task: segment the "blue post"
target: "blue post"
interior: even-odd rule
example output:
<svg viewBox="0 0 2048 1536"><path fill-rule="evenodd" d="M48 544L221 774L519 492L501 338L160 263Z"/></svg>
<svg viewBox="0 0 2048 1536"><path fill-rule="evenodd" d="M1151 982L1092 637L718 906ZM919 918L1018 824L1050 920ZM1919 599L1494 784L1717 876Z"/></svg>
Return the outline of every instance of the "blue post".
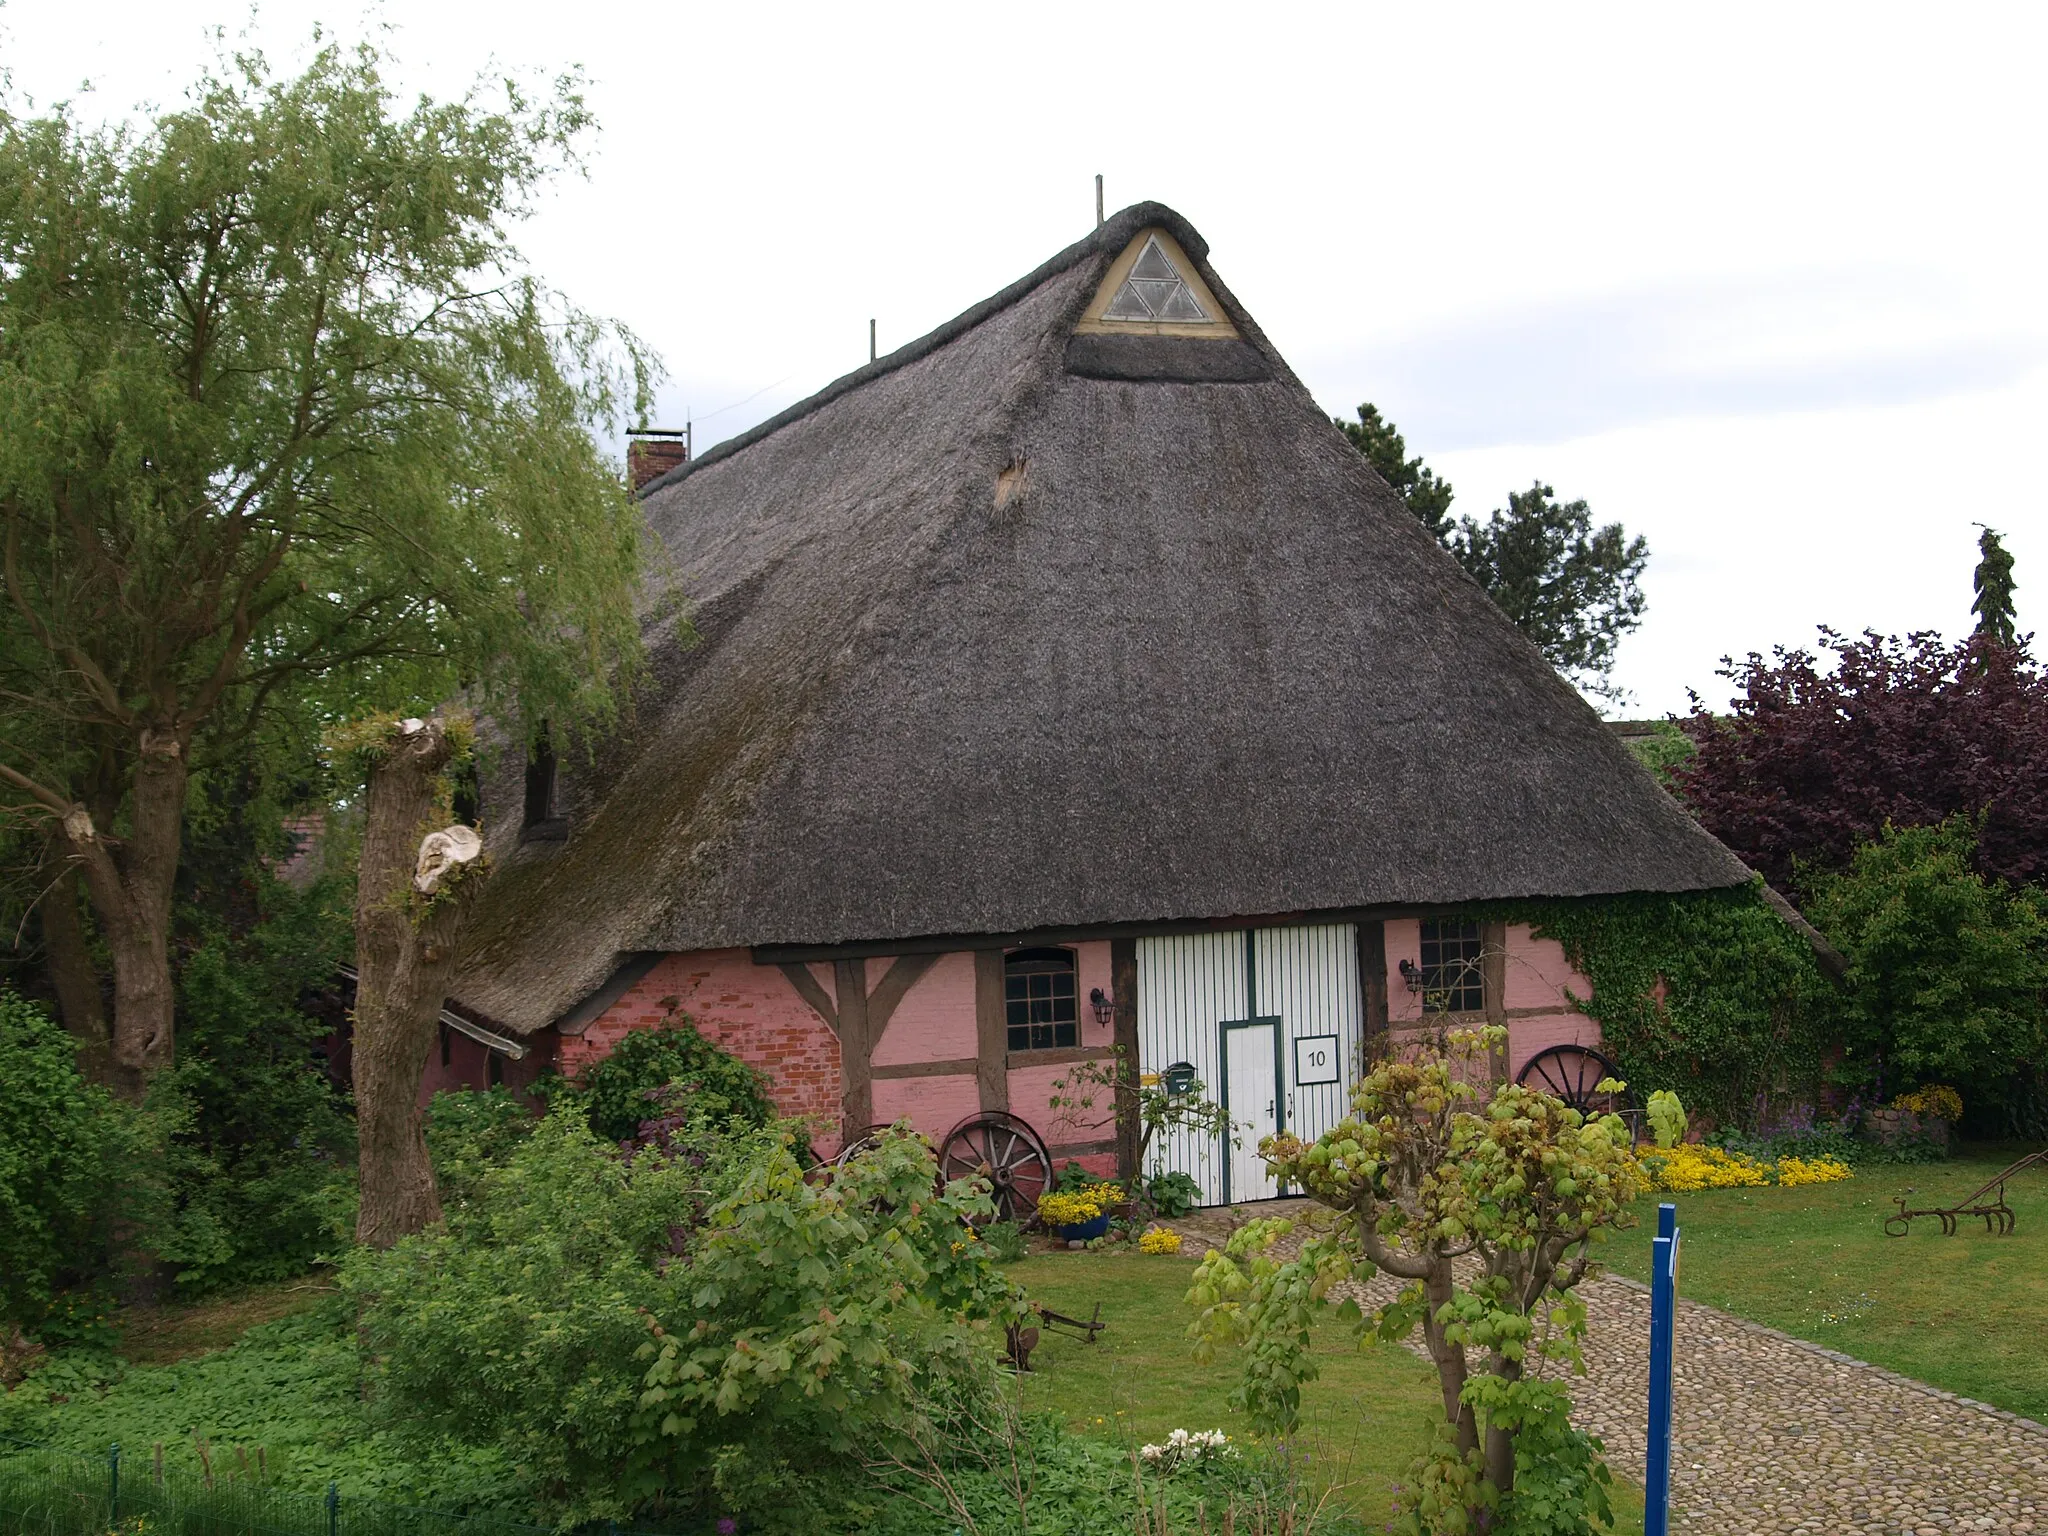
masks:
<svg viewBox="0 0 2048 1536"><path fill-rule="evenodd" d="M331 1481L325 1497L325 1505L327 1521L327 1536L338 1536L338 1485Z"/></svg>
<svg viewBox="0 0 2048 1536"><path fill-rule="evenodd" d="M120 1472L120 1448L117 1441L110 1445L109 1470L109 1496L110 1502L109 1525L119 1524Z"/></svg>
<svg viewBox="0 0 2048 1536"><path fill-rule="evenodd" d="M1675 1203L1660 1203L1657 1235L1653 1241L1651 1325L1646 1476L1645 1536L1668 1536L1669 1518L1674 1333L1679 1236Z"/></svg>

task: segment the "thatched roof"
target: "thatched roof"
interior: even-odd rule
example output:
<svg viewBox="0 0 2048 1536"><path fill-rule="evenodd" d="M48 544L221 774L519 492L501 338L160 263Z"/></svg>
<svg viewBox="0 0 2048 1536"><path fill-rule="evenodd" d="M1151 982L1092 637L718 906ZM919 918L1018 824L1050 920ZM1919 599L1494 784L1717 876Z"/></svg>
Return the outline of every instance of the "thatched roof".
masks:
<svg viewBox="0 0 2048 1536"><path fill-rule="evenodd" d="M560 1018L632 953L748 945L817 944L1738 884L1746 870L1678 808L1347 444L1207 264L1205 242L1174 212L1137 205L969 313L653 483L643 503L702 639L687 651L660 631L632 729L562 764L566 841L519 843L518 785L502 775L484 797L497 873L477 912L460 1003L521 1032ZM1235 342L1072 334L1111 262L1148 226L1177 238L1237 330Z"/></svg>

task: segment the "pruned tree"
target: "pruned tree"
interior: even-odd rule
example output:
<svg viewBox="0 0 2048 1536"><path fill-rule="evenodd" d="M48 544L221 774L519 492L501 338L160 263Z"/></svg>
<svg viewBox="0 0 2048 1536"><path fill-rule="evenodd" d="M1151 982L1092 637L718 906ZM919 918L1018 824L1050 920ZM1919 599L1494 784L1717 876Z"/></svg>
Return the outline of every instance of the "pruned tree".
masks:
<svg viewBox="0 0 2048 1536"><path fill-rule="evenodd" d="M477 831L450 820L451 771L472 750L473 728L465 716L373 720L349 728L345 742L366 770L367 786L356 898L357 986L352 1054L358 1125L360 1188L357 1241L382 1248L438 1219L440 1209L417 1095L458 951L464 915L487 872Z"/></svg>
<svg viewBox="0 0 2048 1536"><path fill-rule="evenodd" d="M1336 418L1336 424L1429 532L1450 552L1556 669L1585 693L1617 702L1624 697L1610 682L1619 641L1641 624L1647 601L1639 585L1650 555L1643 537L1629 538L1619 522L1595 527L1586 501L1558 502L1551 487L1536 482L1528 491L1510 494L1506 510L1496 509L1485 521L1449 515L1453 490L1418 458L1407 458L1403 436L1369 403L1359 405L1357 423Z"/></svg>
<svg viewBox="0 0 2048 1536"><path fill-rule="evenodd" d="M1629 1131L1619 1116L1587 1117L1538 1090L1491 1079L1484 1059L1506 1039L1504 1028L1450 1032L1443 1047L1381 1062L1353 1090L1351 1115L1309 1145L1290 1135L1267 1138L1259 1149L1278 1179L1300 1188L1320 1208L1296 1256L1283 1262L1270 1249L1296 1225L1286 1220L1253 1222L1203 1259L1188 1299L1201 1313L1191 1330L1203 1354L1224 1342L1246 1350L1245 1378L1231 1399L1267 1431L1289 1430L1298 1419L1301 1384L1316 1377L1309 1328L1337 1289L1380 1270L1406 1283L1398 1296L1362 1320L1380 1340L1404 1340L1418 1328L1439 1378L1444 1420L1403 1496L1410 1528L1430 1534L1516 1528L1516 1500L1548 1519L1541 1530L1587 1530L1609 1510L1599 1443L1569 1426L1565 1376L1580 1367L1585 1311L1576 1289L1595 1272L1594 1243L1611 1230L1628 1226L1638 1181Z"/></svg>
<svg viewBox="0 0 2048 1536"><path fill-rule="evenodd" d="M525 271L504 229L573 155L589 117L569 78L532 101L512 86L494 108L480 94L398 110L373 51L326 47L297 78L274 79L259 58L241 58L203 78L185 106L145 131L84 128L62 109L35 119L0 113L0 721L0 812L45 825L83 881L113 968L111 1049L116 1085L133 1096L173 1055L173 992L167 939L187 794L197 759L234 754L270 713L299 704L330 720L368 701L425 706L468 683L482 700L515 694L542 702L529 719L601 710L640 642L632 601L639 518L592 436L643 400L649 369L632 338L564 304Z"/></svg>

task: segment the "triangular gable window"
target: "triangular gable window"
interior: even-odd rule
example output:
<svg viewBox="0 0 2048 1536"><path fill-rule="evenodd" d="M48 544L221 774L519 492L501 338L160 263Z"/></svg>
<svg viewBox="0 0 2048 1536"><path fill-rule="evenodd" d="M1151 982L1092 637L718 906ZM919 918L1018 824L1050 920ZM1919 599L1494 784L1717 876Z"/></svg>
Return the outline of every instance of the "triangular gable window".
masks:
<svg viewBox="0 0 2048 1536"><path fill-rule="evenodd" d="M1116 321L1206 323L1210 318L1161 246L1156 235L1150 238L1127 278L1102 313L1104 319Z"/></svg>

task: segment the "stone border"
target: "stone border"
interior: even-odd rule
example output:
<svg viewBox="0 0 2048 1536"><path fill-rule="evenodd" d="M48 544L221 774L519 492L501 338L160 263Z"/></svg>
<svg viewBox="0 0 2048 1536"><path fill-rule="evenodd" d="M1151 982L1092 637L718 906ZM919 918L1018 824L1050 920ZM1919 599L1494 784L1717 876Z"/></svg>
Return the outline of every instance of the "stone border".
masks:
<svg viewBox="0 0 2048 1536"><path fill-rule="evenodd" d="M1730 1324L1762 1334L1828 1360L1868 1371L1884 1381L1910 1388L1941 1401L1972 1409L2048 1438L2048 1425L1981 1401L1957 1395L1920 1380L1825 1347L1770 1326L1743 1317L1713 1305L1680 1296L1685 1305ZM1643 1294L1650 1294L1650 1286L1608 1269L1599 1278Z"/></svg>

